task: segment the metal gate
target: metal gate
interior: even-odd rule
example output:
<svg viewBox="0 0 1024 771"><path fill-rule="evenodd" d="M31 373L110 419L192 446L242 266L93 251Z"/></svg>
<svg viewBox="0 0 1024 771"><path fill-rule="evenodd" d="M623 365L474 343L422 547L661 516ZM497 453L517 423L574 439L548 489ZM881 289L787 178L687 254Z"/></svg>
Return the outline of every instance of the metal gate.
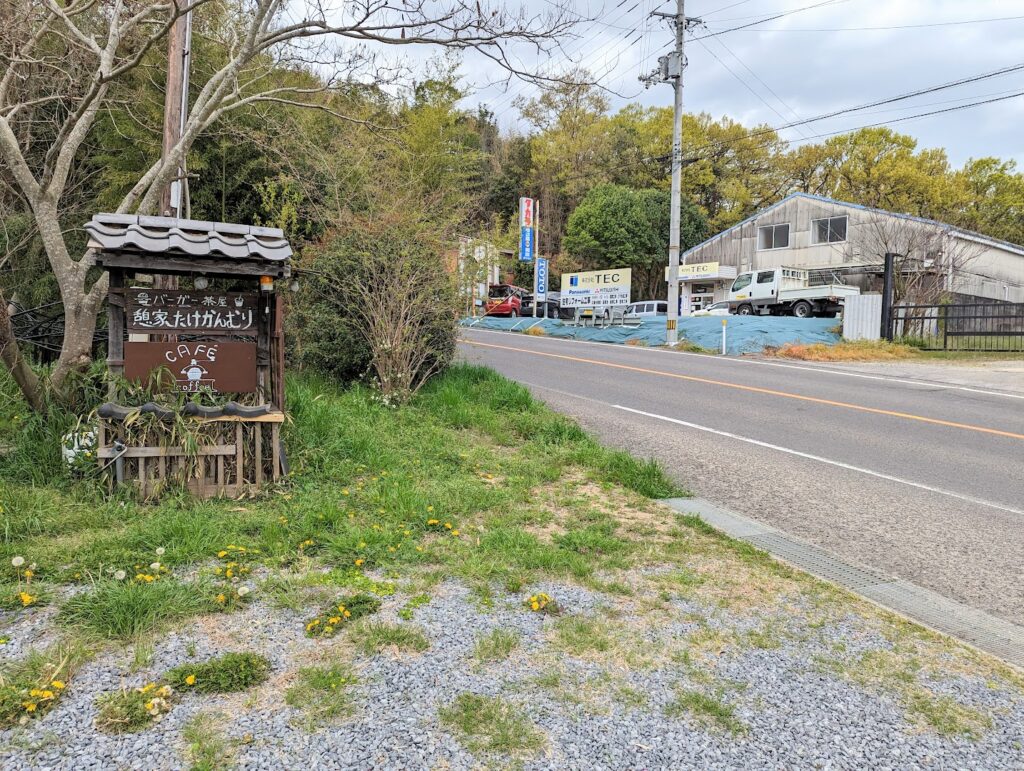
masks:
<svg viewBox="0 0 1024 771"><path fill-rule="evenodd" d="M919 347L930 350L1013 352L1024 352L1024 303L969 303L940 305L904 305L893 307L891 317L893 338L911 343Z"/></svg>

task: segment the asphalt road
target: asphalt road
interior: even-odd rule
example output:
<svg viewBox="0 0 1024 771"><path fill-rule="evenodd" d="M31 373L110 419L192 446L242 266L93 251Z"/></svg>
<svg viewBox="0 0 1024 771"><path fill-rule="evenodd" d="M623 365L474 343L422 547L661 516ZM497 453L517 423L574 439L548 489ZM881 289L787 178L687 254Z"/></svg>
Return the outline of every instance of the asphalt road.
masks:
<svg viewBox="0 0 1024 771"><path fill-rule="evenodd" d="M862 376L846 371L799 364L707 356L603 344L592 344L480 330L464 330L459 352L464 361L487 365L525 385L555 409L572 416L608 444L620 446L641 457L656 457L683 486L700 496L820 546L849 561L876 568L1012 622L1024 625L1024 395L935 381Z"/></svg>

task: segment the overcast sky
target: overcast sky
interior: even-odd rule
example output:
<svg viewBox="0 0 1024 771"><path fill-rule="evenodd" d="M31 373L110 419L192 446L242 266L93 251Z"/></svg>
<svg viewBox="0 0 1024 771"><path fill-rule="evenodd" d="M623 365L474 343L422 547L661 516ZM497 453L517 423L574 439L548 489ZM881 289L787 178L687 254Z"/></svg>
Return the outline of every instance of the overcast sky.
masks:
<svg viewBox="0 0 1024 771"><path fill-rule="evenodd" d="M696 38L816 4L822 0L687 0L687 15L703 18L705 26L692 29L687 47L686 110L729 116L744 123L782 124L1024 62L1024 0L837 0L744 29L700 39ZM645 91L636 78L654 68L658 56L671 48L672 36L667 24L649 17L651 10L674 11L675 0L585 0L571 4L578 14L598 21L579 23L577 39L564 42L564 53L542 62L525 53L525 65L567 68L574 63L587 67L609 90L614 109L634 100L646 105L671 106L671 86L661 84ZM945 147L952 163L959 165L969 158L993 155L1016 160L1024 167L1024 96L987 105L892 124L895 129L918 138L920 147ZM818 135L1024 91L1024 70L882 107L782 131L783 138L797 143ZM513 82L507 94L493 86L475 90L468 102L487 102L505 127L517 126L518 114L511 101L516 94L533 95L533 87ZM470 57L465 61L466 85L482 84L497 75ZM525 0L528 9L548 12L556 0ZM868 30L864 27L908 27Z"/></svg>

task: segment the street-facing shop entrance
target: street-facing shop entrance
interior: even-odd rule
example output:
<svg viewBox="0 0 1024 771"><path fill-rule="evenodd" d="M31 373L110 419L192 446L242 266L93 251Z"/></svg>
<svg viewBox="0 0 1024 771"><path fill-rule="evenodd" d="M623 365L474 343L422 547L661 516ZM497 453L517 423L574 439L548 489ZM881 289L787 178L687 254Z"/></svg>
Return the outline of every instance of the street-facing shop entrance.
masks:
<svg viewBox="0 0 1024 771"><path fill-rule="evenodd" d="M686 264L678 266L677 279L680 283L680 315L689 315L696 311L703 310L715 302L727 299L729 289L738 272L734 266L721 265L717 262L702 263ZM666 267L666 280L670 279Z"/></svg>

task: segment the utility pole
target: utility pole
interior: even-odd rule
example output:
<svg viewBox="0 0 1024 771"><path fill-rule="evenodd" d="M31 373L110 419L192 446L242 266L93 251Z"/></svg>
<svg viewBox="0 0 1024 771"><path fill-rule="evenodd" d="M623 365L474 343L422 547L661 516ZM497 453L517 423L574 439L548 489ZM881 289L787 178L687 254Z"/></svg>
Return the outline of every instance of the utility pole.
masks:
<svg viewBox="0 0 1024 771"><path fill-rule="evenodd" d="M162 157L165 161L181 139L188 113L188 90L192 25L192 11L190 10L175 20L168 34L168 65L163 124ZM161 193L160 206L160 215L178 218L188 217L188 193L184 159L182 159L173 178ZM154 287L166 289L177 289L177 276L157 275L154 279Z"/></svg>
<svg viewBox="0 0 1024 771"><path fill-rule="evenodd" d="M192 12L188 11L176 19L169 32L168 43L168 65L163 124L162 158L166 160L181 138L188 113L188 90L191 40ZM159 213L163 216L182 217L186 206L184 162L181 162L174 179L162 190Z"/></svg>
<svg viewBox="0 0 1024 771"><path fill-rule="evenodd" d="M669 19L674 28L675 36L675 50L667 55L659 57L658 68L648 75L640 78L648 88L654 83L671 83L674 88L674 114L671 177L671 198L668 285L668 313L666 325L666 343L673 346L678 342L679 290L678 274L680 251L681 189L682 150L681 146L683 113L683 76L686 63L684 52L685 34L688 27L700 23L701 19L685 17L685 0L677 0L676 14L653 12L653 16Z"/></svg>

